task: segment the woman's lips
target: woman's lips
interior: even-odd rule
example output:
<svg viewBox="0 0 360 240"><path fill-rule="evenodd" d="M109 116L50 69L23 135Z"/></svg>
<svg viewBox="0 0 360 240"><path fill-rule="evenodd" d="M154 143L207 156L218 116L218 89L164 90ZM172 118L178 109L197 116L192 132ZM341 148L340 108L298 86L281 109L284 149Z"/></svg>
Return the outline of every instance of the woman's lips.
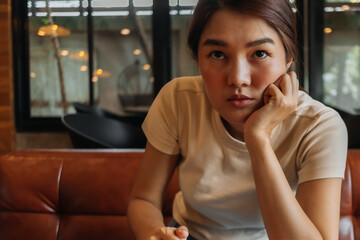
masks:
<svg viewBox="0 0 360 240"><path fill-rule="evenodd" d="M240 108L242 107L246 107L251 104L253 103L254 99L242 94L240 95L232 95L227 101L231 103L234 107Z"/></svg>

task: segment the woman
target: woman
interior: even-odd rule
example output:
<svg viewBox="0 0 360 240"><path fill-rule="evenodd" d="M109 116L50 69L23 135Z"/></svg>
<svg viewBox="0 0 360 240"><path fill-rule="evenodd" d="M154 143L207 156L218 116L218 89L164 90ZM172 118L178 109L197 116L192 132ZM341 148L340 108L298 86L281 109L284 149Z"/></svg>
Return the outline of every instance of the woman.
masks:
<svg viewBox="0 0 360 240"><path fill-rule="evenodd" d="M295 17L289 0L200 0L195 10L188 41L201 71L201 76L174 79L165 86L155 100L143 125L148 142L135 185L128 211L129 223L138 239L215 239L220 240L239 239L338 239L341 180L344 174L347 146L347 131L337 112L310 98L305 92L300 91L296 74L289 70L296 59L296 43ZM177 167L181 191L175 197L173 209L174 222L168 228L164 225L161 210L163 195L168 183Z"/></svg>

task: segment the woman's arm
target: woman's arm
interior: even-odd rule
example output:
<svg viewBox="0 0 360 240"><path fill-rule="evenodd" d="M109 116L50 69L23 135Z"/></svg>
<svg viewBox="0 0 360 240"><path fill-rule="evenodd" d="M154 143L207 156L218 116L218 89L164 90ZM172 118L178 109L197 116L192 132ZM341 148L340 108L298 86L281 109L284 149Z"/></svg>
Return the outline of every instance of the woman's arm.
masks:
<svg viewBox="0 0 360 240"><path fill-rule="evenodd" d="M289 73L284 76L280 83L279 88L274 85L270 85L265 93L265 105L260 109L252 114L245 124L244 131L244 138L248 148L252 163L253 174L263 219L268 235L270 239L338 239L339 206L341 185L341 179L332 179L316 180L303 183L299 185L296 197L294 195L289 185L272 147L270 143L270 136L274 127L289 116L296 109L297 101L298 82L294 73Z"/></svg>
<svg viewBox="0 0 360 240"><path fill-rule="evenodd" d="M176 229L165 227L161 209L162 209L163 199L166 189L177 165L178 155L170 155L160 152L149 143L147 143L145 153L138 170L137 176L130 200L127 214L129 223L137 239L141 240L174 239L181 239L174 236L176 235L187 238L187 229L183 227L179 228L175 234Z"/></svg>
<svg viewBox="0 0 360 240"><path fill-rule="evenodd" d="M324 240L331 239L337 240L339 235L340 208L341 194L341 190L342 178L333 178L331 179L326 179L316 180L305 182L299 185L297 190L296 197L300 205L307 215L315 225L321 234Z"/></svg>
<svg viewBox="0 0 360 240"><path fill-rule="evenodd" d="M328 239L338 239L340 198L341 182L340 178L315 180L302 183L298 187L296 198L292 191L270 144L263 141L257 141L258 145L263 147L251 147L250 153L252 161L253 172L260 206L263 218L268 235L270 239Z"/></svg>

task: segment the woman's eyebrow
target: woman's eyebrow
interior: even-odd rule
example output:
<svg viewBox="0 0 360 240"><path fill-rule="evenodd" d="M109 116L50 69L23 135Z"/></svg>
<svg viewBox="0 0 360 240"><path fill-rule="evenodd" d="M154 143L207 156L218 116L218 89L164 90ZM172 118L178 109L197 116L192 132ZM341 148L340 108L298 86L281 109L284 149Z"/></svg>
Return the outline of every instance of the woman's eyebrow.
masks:
<svg viewBox="0 0 360 240"><path fill-rule="evenodd" d="M254 41L252 41L246 44L246 47L252 47L264 44L266 43L275 44L275 43L271 38L267 38L266 36L266 38L262 38Z"/></svg>
<svg viewBox="0 0 360 240"><path fill-rule="evenodd" d="M208 39L204 41L202 45L202 46L213 45L217 46L221 46L225 47L229 45L225 42L221 40L213 39Z"/></svg>
<svg viewBox="0 0 360 240"><path fill-rule="evenodd" d="M268 43L272 44L276 44L275 43L271 38L266 37L254 41L248 42L246 45L247 48L256 46ZM208 39L203 42L202 46L206 46L210 45L226 47L229 45L224 41L216 39Z"/></svg>

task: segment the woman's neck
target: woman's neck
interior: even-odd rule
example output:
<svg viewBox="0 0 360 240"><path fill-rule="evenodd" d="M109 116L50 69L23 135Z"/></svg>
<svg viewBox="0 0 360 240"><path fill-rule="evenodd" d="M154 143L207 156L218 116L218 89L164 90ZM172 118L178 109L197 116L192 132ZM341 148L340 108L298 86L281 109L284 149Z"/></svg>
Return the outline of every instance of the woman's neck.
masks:
<svg viewBox="0 0 360 240"><path fill-rule="evenodd" d="M238 124L231 124L221 117L221 119L226 129L231 136L236 139L242 141L244 141L243 126L244 125L240 123Z"/></svg>

